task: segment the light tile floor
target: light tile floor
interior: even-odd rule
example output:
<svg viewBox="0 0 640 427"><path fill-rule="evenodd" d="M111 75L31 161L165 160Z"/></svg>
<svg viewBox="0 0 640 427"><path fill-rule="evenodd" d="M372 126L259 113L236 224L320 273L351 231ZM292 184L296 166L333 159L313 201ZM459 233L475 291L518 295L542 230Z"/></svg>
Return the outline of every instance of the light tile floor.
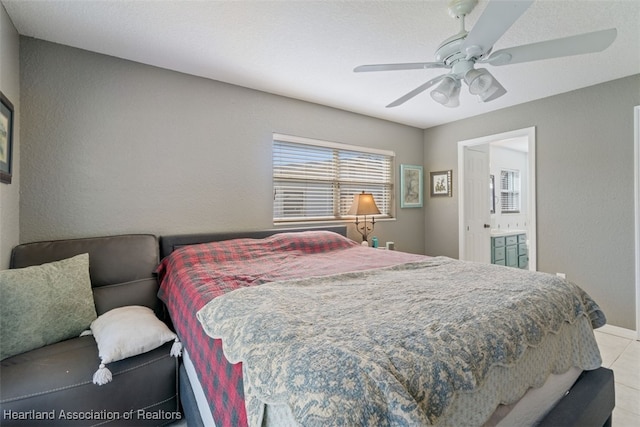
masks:
<svg viewBox="0 0 640 427"><path fill-rule="evenodd" d="M612 427L635 427L640 426L640 341L621 337L597 330L595 334L603 361L602 365L614 371L616 406L613 412Z"/></svg>

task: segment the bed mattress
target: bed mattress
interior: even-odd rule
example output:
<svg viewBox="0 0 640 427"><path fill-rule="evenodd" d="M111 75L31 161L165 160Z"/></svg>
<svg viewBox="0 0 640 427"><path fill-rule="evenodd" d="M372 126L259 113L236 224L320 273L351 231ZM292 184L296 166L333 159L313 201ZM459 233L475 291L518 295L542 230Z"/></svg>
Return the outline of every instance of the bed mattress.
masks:
<svg viewBox="0 0 640 427"><path fill-rule="evenodd" d="M244 398L242 364L231 364L226 360L220 340L208 337L198 323L194 321L194 314L216 297L226 294L232 290L264 283L314 276L323 276L345 272L374 269L428 259L428 257L363 248L348 240L325 235L309 237L279 235L273 238L257 241L221 242L184 248L176 256L168 257L159 268L162 284L160 295L167 305L177 330L185 347L188 361L184 366L192 366L187 371L194 389L199 388L209 410L200 408L206 422L207 413L218 427L247 425L247 415L244 409ZM519 417L517 408L528 407L526 398L520 403L499 408L489 420L487 425L499 425L499 421ZM268 405L264 415L267 423L275 417L290 419L292 413L286 406ZM565 379L565 384L560 383L558 394L562 395L579 371L559 376ZM178 270L187 273L190 277L178 277L173 274ZM553 397L550 401L541 406L550 406L557 399ZM590 325L583 325L583 330L590 330ZM543 412L536 409L534 417ZM339 262L336 262L336 250L339 254ZM225 393L215 393L222 389Z"/></svg>

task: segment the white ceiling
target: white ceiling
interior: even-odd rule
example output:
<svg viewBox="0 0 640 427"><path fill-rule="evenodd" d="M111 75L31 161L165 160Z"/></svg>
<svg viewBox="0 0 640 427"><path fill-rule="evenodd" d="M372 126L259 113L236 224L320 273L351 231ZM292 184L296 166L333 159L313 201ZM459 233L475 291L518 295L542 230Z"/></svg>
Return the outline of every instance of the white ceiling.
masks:
<svg viewBox="0 0 640 427"><path fill-rule="evenodd" d="M48 0L42 1L0 0L20 34L182 72L368 115L418 127L425 128L630 75L640 73L640 0L540 0L535 2L495 45L494 50L614 27L618 30L617 40L604 52L500 67L487 66L509 93L491 103L480 103L463 88L460 107L451 110L434 102L427 91L397 108L386 109L385 105L443 72L436 69L353 74L353 68L360 64L433 61L439 43L458 32L459 23L447 13L447 1L366 1L268 1ZM488 2L482 0L467 19L467 30L472 27Z"/></svg>

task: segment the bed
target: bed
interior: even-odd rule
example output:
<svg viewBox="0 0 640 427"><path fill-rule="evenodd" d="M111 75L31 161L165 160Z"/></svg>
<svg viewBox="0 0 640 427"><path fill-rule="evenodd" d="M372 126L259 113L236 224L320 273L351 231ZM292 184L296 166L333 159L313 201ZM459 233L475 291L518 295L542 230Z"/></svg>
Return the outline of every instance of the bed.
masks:
<svg viewBox="0 0 640 427"><path fill-rule="evenodd" d="M606 322L596 303L578 287L551 275L461 261L363 247L345 237L346 227L333 227L321 230L270 230L254 232L161 236L160 298L164 301L185 349L181 377L181 398L189 426L376 425L610 425L614 399L612 371L603 368L592 330Z"/></svg>

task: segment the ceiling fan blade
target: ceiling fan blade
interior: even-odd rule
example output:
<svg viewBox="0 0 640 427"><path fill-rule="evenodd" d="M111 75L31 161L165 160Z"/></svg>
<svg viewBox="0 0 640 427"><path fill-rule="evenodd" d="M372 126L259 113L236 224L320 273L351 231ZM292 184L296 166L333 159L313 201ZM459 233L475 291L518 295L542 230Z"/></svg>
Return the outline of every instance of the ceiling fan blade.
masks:
<svg viewBox="0 0 640 427"><path fill-rule="evenodd" d="M398 106L404 103L414 97L423 92L430 87L434 85L444 78L448 74L445 74L432 79L413 90L386 106L386 108L390 108Z"/></svg>
<svg viewBox="0 0 640 427"><path fill-rule="evenodd" d="M582 54L599 52L605 49L611 45L617 36L617 30L614 28L562 38L503 49L493 52L486 60L482 61L496 66L526 62L568 56Z"/></svg>
<svg viewBox="0 0 640 427"><path fill-rule="evenodd" d="M353 72L361 72L384 71L406 70L419 69L440 68L444 68L447 66L441 62L422 62L420 63L408 63L386 64L380 64L362 65L354 68Z"/></svg>
<svg viewBox="0 0 640 427"><path fill-rule="evenodd" d="M495 43L532 4L534 0L495 0L489 2L482 14L469 33L461 46L460 51L466 54L468 59L472 57L478 58L490 50Z"/></svg>

